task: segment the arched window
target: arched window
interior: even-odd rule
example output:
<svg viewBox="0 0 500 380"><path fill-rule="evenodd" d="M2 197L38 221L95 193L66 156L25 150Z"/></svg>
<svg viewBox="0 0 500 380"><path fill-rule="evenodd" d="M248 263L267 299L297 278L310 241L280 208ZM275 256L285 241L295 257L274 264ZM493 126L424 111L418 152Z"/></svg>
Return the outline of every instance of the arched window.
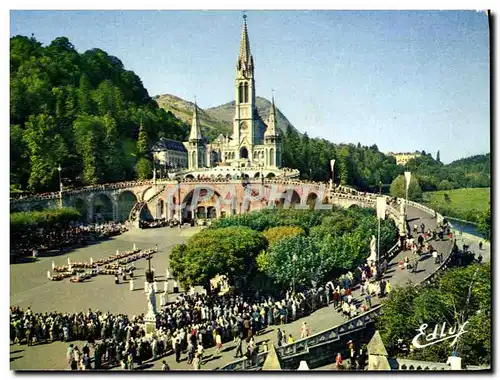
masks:
<svg viewBox="0 0 500 380"><path fill-rule="evenodd" d="M194 151L192 151L191 156L191 165L193 168L196 164L195 162L196 160L196 152Z"/></svg>
<svg viewBox="0 0 500 380"><path fill-rule="evenodd" d="M275 166L275 159L274 152L274 148L271 148L269 151L269 162L270 166Z"/></svg>
<svg viewBox="0 0 500 380"><path fill-rule="evenodd" d="M248 103L248 84L249 83L245 82L244 87L244 103Z"/></svg>
<svg viewBox="0 0 500 380"><path fill-rule="evenodd" d="M243 83L240 83L239 86L238 97L238 101L239 103L243 103L244 101L244 97L243 92L244 90Z"/></svg>
<svg viewBox="0 0 500 380"><path fill-rule="evenodd" d="M242 147L240 151L240 158L244 158L244 159L248 158L248 151L246 147Z"/></svg>

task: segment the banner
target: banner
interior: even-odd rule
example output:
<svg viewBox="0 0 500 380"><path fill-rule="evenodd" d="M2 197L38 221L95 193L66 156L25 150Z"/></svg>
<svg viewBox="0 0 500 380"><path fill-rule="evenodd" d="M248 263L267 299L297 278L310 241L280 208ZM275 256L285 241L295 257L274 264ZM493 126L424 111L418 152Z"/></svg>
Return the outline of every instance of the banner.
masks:
<svg viewBox="0 0 500 380"><path fill-rule="evenodd" d="M406 185L406 191L408 191L410 182L411 180L411 172L407 172L409 171L405 172L404 173Z"/></svg>
<svg viewBox="0 0 500 380"><path fill-rule="evenodd" d="M333 181L334 179L334 169L335 159L331 159L333 160L330 160L330 163L332 175L331 177Z"/></svg>
<svg viewBox="0 0 500 380"><path fill-rule="evenodd" d="M385 197L377 197L377 203L376 201L377 211L377 217L381 219L385 220L386 205L386 201Z"/></svg>

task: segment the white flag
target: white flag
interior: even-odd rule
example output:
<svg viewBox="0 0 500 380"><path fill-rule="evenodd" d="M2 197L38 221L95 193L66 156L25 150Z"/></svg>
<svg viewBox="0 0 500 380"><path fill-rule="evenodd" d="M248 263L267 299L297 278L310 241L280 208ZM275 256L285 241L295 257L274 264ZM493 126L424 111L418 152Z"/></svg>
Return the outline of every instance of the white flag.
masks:
<svg viewBox="0 0 500 380"><path fill-rule="evenodd" d="M405 172L404 173L404 174L406 182L406 190L410 189L409 188L409 186L411 179L411 172L407 172L409 171Z"/></svg>
<svg viewBox="0 0 500 380"><path fill-rule="evenodd" d="M386 202L386 201L385 197L377 197L377 204L376 202L377 208L377 217L381 219L385 220Z"/></svg>
<svg viewBox="0 0 500 380"><path fill-rule="evenodd" d="M330 160L330 163L332 175L331 178L334 179L334 169L335 159L331 159L333 160Z"/></svg>

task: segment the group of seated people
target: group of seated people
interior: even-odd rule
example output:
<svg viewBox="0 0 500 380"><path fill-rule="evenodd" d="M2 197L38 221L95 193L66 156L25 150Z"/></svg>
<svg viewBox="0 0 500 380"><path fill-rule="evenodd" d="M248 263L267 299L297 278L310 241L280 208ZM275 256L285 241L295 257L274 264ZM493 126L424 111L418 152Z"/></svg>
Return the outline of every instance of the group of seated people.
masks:
<svg viewBox="0 0 500 380"><path fill-rule="evenodd" d="M88 262L71 262L68 258L68 265L62 266L55 266L54 261L52 270L56 273L52 274L48 271L47 276L50 281L60 281L69 277L71 282L76 283L82 282L97 275L118 275L123 269L125 266L127 273L130 273L131 268L136 268L129 264L138 260L149 257L156 252L156 249L151 249L143 250L136 249L116 254L104 259ZM91 269L89 271L85 269Z"/></svg>

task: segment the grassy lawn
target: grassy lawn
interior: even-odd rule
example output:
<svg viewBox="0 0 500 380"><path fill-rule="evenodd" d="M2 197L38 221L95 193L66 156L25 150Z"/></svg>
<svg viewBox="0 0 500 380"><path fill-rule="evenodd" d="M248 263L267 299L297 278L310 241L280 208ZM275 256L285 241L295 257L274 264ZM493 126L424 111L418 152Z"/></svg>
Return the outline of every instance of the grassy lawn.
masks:
<svg viewBox="0 0 500 380"><path fill-rule="evenodd" d="M490 188L462 188L464 189L459 189L429 192L425 192L423 195L423 203L444 215L474 222L477 222L477 217L482 213L488 210L490 206Z"/></svg>

